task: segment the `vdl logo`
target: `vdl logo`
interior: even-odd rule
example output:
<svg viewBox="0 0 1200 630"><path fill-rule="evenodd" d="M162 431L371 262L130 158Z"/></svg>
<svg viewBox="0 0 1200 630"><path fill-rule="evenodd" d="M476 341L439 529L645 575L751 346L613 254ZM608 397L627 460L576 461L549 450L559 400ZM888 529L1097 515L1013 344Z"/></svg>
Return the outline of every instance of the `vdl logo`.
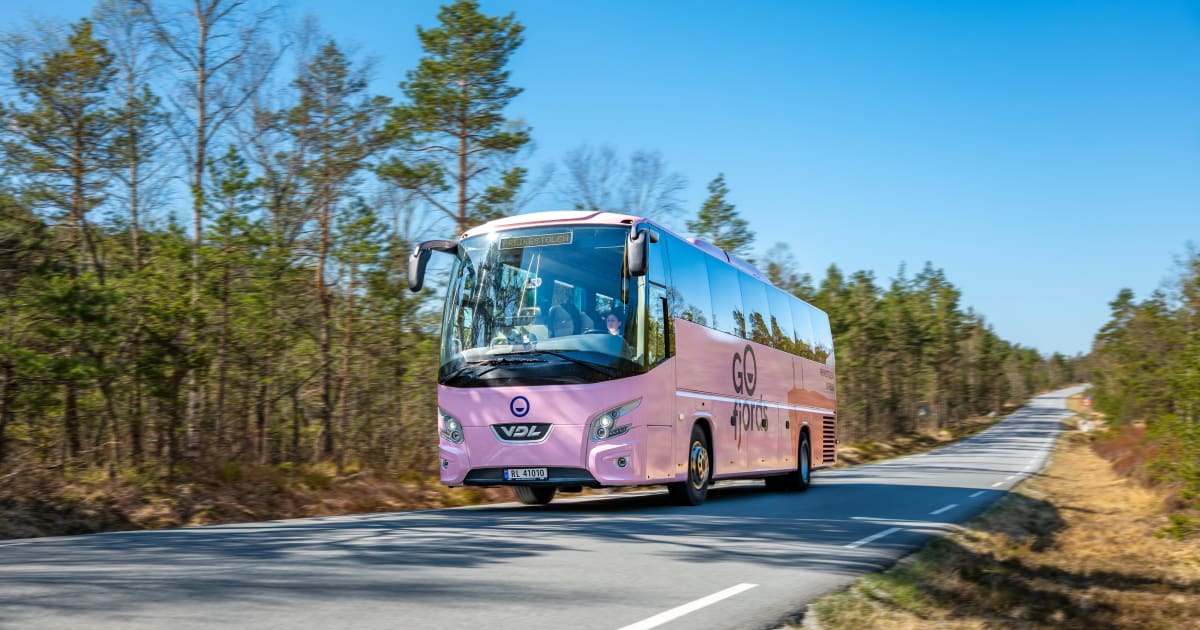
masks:
<svg viewBox="0 0 1200 630"><path fill-rule="evenodd" d="M510 423L491 426L495 434L502 442L537 442L546 438L551 430L551 423Z"/></svg>
<svg viewBox="0 0 1200 630"><path fill-rule="evenodd" d="M515 396L510 402L509 408L512 414L517 417L524 417L529 413L531 406L527 398L523 396Z"/></svg>
<svg viewBox="0 0 1200 630"><path fill-rule="evenodd" d="M757 361L751 345L747 344L742 353L735 353L732 362L732 378L735 393L752 396L756 388L757 372Z"/></svg>

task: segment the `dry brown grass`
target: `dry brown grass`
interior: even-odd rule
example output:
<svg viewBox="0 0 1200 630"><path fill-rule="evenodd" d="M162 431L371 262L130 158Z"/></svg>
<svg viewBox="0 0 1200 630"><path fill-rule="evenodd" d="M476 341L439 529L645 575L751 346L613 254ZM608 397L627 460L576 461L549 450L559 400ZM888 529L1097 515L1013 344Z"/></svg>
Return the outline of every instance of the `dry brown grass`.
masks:
<svg viewBox="0 0 1200 630"><path fill-rule="evenodd" d="M1063 438L1050 468L1023 485L961 532L937 541L885 573L867 577L848 590L817 601L805 623L829 629L864 628L1200 628L1200 540L1182 542L1156 535L1167 522L1162 491L1145 488L1113 471L1107 462L1092 451L1088 438L1074 432Z"/></svg>
<svg viewBox="0 0 1200 630"><path fill-rule="evenodd" d="M0 485L0 539L79 534L112 531L216 524L303 517L422 509L513 500L510 490L499 488L446 488L434 478L399 479L365 470L337 477L332 466L309 466L293 468L274 468L248 464L228 464L213 470L190 470L186 482L170 484L130 472L112 479L102 476L63 476L47 471L6 478Z"/></svg>

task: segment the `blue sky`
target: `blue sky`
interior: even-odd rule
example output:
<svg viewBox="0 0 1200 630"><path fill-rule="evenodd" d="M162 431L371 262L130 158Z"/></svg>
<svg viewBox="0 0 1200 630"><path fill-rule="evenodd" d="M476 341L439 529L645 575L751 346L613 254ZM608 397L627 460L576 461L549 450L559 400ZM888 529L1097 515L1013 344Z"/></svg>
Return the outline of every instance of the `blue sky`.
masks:
<svg viewBox="0 0 1200 630"><path fill-rule="evenodd" d="M802 269L819 279L831 263L847 271L872 270L884 286L904 262L912 273L931 260L963 291L963 304L984 315L1004 338L1044 352L1085 353L1120 287L1131 287L1141 299L1174 273L1173 262L1189 240L1200 240L1200 4L1179 2L636 2L482 1L485 13L515 13L526 28L526 42L512 59L512 83L526 89L509 111L532 125L537 148L530 165L535 171L582 143L610 144L621 152L654 148L688 180L687 206L692 213L704 199L706 182L723 171L738 210L757 232L760 252L779 240L789 243ZM421 55L414 27L435 25L439 1L300 0L286 4L292 19L312 11L333 37L379 59L377 90L398 98L396 84ZM30 14L75 19L87 13L93 2L8 0L0 8L0 24L6 31ZM531 209L551 209L553 197L536 200Z"/></svg>

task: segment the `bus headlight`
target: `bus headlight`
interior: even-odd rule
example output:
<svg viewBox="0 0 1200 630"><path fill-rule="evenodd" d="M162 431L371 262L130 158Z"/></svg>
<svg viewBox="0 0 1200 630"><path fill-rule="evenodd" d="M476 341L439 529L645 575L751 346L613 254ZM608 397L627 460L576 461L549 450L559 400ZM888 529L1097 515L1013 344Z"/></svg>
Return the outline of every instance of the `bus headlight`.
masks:
<svg viewBox="0 0 1200 630"><path fill-rule="evenodd" d="M460 421L439 408L438 411L441 424L440 436L456 444L461 444L465 438Z"/></svg>
<svg viewBox="0 0 1200 630"><path fill-rule="evenodd" d="M638 407L641 402L640 398L611 409L591 419L588 432L591 440L596 443L627 433L631 428L631 424L617 424L620 419Z"/></svg>

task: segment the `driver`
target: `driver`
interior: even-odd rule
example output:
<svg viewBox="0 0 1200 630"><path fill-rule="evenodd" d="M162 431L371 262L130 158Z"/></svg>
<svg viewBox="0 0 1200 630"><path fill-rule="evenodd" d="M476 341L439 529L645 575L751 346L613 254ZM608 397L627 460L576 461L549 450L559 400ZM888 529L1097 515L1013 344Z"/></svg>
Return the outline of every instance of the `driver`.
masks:
<svg viewBox="0 0 1200 630"><path fill-rule="evenodd" d="M624 323L624 311L619 307L609 312L605 317L606 326L609 333L613 335L623 336Z"/></svg>

